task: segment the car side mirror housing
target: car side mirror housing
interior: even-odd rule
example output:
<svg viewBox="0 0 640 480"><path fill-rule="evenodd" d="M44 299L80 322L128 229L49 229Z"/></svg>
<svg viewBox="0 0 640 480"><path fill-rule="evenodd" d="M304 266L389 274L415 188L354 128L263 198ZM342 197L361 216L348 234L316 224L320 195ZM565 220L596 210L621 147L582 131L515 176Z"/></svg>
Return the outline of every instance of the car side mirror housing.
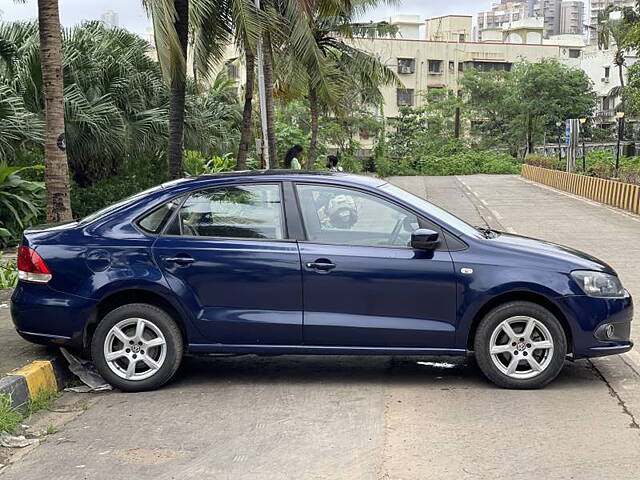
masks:
<svg viewBox="0 0 640 480"><path fill-rule="evenodd" d="M440 244L440 235L438 232L428 229L419 229L412 233L411 240L411 247L417 250L432 251L436 249Z"/></svg>

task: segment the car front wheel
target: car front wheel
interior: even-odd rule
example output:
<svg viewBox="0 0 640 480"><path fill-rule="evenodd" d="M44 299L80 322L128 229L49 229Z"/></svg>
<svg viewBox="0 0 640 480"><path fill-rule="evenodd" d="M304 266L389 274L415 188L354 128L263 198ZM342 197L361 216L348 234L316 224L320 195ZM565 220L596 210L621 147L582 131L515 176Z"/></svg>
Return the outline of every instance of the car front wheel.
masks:
<svg viewBox="0 0 640 480"><path fill-rule="evenodd" d="M94 334L91 345L92 357L96 367L105 380L114 386L124 391L144 391L158 388L167 382L174 374L180 365L183 349L182 335L175 321L163 310L149 304L129 304L117 308L107 314L98 325Z"/></svg>
<svg viewBox="0 0 640 480"><path fill-rule="evenodd" d="M529 302L518 301L504 304L490 311L481 321L476 332L474 345L476 358L480 368L489 379L500 387L516 389L531 389L542 388L556 378L562 369L567 351L567 340L560 322L551 312L539 305Z"/></svg>

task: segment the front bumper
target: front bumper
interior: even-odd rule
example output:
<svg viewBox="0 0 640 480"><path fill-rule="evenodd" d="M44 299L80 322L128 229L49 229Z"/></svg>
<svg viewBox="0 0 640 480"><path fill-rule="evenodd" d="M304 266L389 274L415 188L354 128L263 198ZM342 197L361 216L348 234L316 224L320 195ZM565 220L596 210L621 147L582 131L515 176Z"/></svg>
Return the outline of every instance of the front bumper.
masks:
<svg viewBox="0 0 640 480"><path fill-rule="evenodd" d="M568 319L571 332L573 359L604 356L624 353L634 348L631 339L631 325L634 310L632 297L628 294L623 298L596 298L583 295L568 296L558 299L558 304L564 315ZM611 328L607 329L610 324Z"/></svg>

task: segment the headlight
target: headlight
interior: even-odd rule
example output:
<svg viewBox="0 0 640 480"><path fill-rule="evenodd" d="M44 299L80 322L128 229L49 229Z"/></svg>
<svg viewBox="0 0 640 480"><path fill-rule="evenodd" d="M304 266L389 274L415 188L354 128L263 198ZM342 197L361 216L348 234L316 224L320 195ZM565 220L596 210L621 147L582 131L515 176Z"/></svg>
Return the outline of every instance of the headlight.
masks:
<svg viewBox="0 0 640 480"><path fill-rule="evenodd" d="M572 278L577 282L586 295L594 297L625 297L625 291L618 277L613 275L594 271L575 271L571 273Z"/></svg>

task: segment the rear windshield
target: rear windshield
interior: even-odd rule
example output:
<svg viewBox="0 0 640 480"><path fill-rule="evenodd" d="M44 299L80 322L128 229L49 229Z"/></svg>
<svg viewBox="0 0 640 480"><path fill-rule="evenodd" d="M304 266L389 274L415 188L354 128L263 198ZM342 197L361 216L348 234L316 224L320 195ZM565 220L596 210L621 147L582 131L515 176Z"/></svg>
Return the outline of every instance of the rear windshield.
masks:
<svg viewBox="0 0 640 480"><path fill-rule="evenodd" d="M83 218L79 221L79 225L84 225L109 214L151 193L161 190L163 186L157 186L138 193L120 201L97 211Z"/></svg>

